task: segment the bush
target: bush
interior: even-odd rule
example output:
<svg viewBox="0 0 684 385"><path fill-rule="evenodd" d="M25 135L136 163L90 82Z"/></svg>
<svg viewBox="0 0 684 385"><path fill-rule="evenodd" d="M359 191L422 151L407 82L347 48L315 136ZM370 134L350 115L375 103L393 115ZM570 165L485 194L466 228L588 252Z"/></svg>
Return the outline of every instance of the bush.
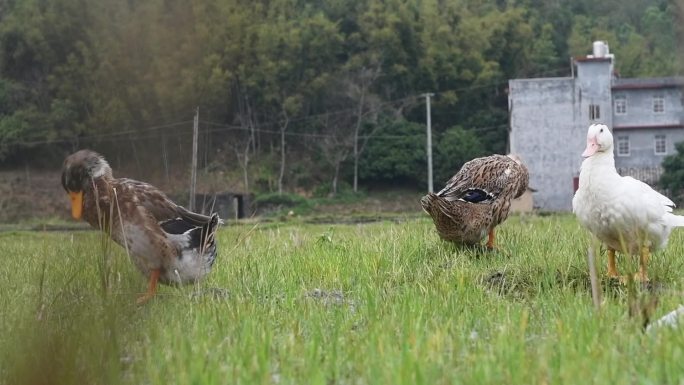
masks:
<svg viewBox="0 0 684 385"><path fill-rule="evenodd" d="M425 125L417 123L402 121L395 121L384 126L379 129L375 138L371 138L360 163L360 175L362 179L385 182L403 182L407 181L417 185L423 186L427 180L426 139ZM458 171L464 163L476 157L484 156L487 152L477 133L455 125L442 133L433 133L433 180L436 187L442 184Z"/></svg>
<svg viewBox="0 0 684 385"><path fill-rule="evenodd" d="M682 192L684 189L684 141L676 144L677 153L672 155L666 156L662 163L664 171L659 180L659 184L662 188L669 189L674 199L679 201L680 204L682 200Z"/></svg>
<svg viewBox="0 0 684 385"><path fill-rule="evenodd" d="M376 130L376 135L369 140L359 164L360 178L365 180L384 181L408 180L416 183L425 179L426 161L425 136L425 126L421 124L399 120L384 124Z"/></svg>
<svg viewBox="0 0 684 385"><path fill-rule="evenodd" d="M281 194L275 193L270 193L266 194L259 195L254 199L253 203L257 205L278 205L286 207L292 207L308 203L307 199L299 195L286 193Z"/></svg>
<svg viewBox="0 0 684 385"><path fill-rule="evenodd" d="M435 147L433 161L435 187L445 183L461 168L464 163L474 158L487 154L479 138L474 132L466 130L459 126L455 126L450 128L440 136Z"/></svg>
<svg viewBox="0 0 684 385"><path fill-rule="evenodd" d="M290 211L290 210L302 213L310 211L312 206L309 200L296 194L282 193L284 194L272 193L259 195L254 199L253 204L258 214L267 214L278 213L285 210Z"/></svg>
<svg viewBox="0 0 684 385"><path fill-rule="evenodd" d="M338 180L337 193L334 197L331 196L332 188L332 182L328 181L319 183L313 188L312 192L313 198L323 198L348 199L360 198L366 195L360 191L355 193L351 184L344 180Z"/></svg>

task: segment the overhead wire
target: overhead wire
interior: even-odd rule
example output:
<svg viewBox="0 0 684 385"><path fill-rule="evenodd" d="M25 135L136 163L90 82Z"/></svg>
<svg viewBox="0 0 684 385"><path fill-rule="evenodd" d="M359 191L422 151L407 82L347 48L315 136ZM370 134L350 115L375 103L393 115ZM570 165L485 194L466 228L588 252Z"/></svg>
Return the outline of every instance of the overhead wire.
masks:
<svg viewBox="0 0 684 385"><path fill-rule="evenodd" d="M145 132L180 126L192 123L192 120L183 120L153 126L116 132L102 133L70 138L61 138L37 140L20 140L5 142L4 146L32 146L48 144L67 143L78 141L95 141L107 139L108 142L131 140L131 135L135 135L135 139L152 139L152 136L142 136ZM233 130L241 130L252 131L270 134L280 134L280 130L269 130L263 127L278 126L281 122L276 120L259 124L252 128L204 120L200 120L201 122L218 128L208 130L208 132L215 132ZM358 106L289 119L290 124L318 119L322 117L338 115L358 111ZM508 84L508 80L501 80L489 83L473 85L434 92L435 96L447 93L471 91ZM367 110L364 114L380 111L383 107L398 103L420 99L420 95L410 95L400 98L383 101L375 105L373 109ZM317 133L307 133L291 131L285 131L286 136L310 137L314 138L337 137L340 135ZM392 139L424 136L417 134L409 134L405 135L360 135L360 139L376 138L381 139ZM508 124L500 124L482 127L473 127L472 130L484 130L504 127ZM187 134L185 133L165 133L168 138ZM539 75L560 72L560 68L545 71Z"/></svg>

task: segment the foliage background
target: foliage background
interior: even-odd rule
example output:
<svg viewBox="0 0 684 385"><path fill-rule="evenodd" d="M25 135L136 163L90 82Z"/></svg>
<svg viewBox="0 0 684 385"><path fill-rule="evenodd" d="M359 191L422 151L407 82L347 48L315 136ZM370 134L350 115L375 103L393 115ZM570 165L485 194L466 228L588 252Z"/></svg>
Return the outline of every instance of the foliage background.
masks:
<svg viewBox="0 0 684 385"><path fill-rule="evenodd" d="M201 118L200 165L205 172L223 172L240 189L252 191L310 191L313 185L327 183L333 190L354 184L355 168L362 186L377 183L422 184L425 154L423 129L425 108L421 93L435 92L432 114L435 147L436 185L444 181L469 157L507 151L507 82L509 78L570 75L569 57L588 54L593 40L608 40L621 77L681 75L681 9L677 1L618 0L558 2L539 1L403 0L351 2L335 1L156 0L117 2L105 0L0 0L0 158L4 167L58 165L65 154L82 147L92 147L107 156L115 168L133 169L135 177L163 176L172 181L174 169L189 170L192 116L199 105Z"/></svg>

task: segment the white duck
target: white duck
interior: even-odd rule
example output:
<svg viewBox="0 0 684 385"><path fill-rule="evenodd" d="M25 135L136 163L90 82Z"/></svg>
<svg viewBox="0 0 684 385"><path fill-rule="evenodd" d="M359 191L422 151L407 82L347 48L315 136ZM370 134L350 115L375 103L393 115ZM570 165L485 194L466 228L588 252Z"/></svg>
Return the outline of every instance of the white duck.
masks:
<svg viewBox="0 0 684 385"><path fill-rule="evenodd" d="M651 252L666 245L670 232L675 227L684 226L684 217L672 214L674 203L668 198L654 190L646 184L631 177L622 177L616 171L613 152L613 137L607 126L602 124L591 124L587 134L587 146L582 155L585 159L581 166L579 187L573 199L573 211L581 223L593 234L608 247L608 277L618 277L615 261L615 251L619 249L622 253L640 256L639 272L635 274L635 280L648 281L646 266Z"/></svg>

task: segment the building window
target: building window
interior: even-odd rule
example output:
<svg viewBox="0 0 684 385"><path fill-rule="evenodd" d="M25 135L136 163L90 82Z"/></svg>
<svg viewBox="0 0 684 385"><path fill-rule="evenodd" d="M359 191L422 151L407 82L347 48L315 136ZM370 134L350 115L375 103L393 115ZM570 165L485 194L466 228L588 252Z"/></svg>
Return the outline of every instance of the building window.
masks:
<svg viewBox="0 0 684 385"><path fill-rule="evenodd" d="M629 156L630 154L630 146L629 137L625 135L621 136L617 136L617 155L620 156Z"/></svg>
<svg viewBox="0 0 684 385"><path fill-rule="evenodd" d="M618 115L623 115L627 113L627 109L626 96L624 95L616 95L614 101L615 114Z"/></svg>
<svg viewBox="0 0 684 385"><path fill-rule="evenodd" d="M599 105L590 104L589 107L589 119L592 120L599 120L600 118L600 109Z"/></svg>
<svg viewBox="0 0 684 385"><path fill-rule="evenodd" d="M654 143L655 153L657 155L666 155L667 153L667 148L666 135L655 135Z"/></svg>
<svg viewBox="0 0 684 385"><path fill-rule="evenodd" d="M664 104L664 96L661 94L657 94L653 96L653 112L656 113L662 113L665 111Z"/></svg>

